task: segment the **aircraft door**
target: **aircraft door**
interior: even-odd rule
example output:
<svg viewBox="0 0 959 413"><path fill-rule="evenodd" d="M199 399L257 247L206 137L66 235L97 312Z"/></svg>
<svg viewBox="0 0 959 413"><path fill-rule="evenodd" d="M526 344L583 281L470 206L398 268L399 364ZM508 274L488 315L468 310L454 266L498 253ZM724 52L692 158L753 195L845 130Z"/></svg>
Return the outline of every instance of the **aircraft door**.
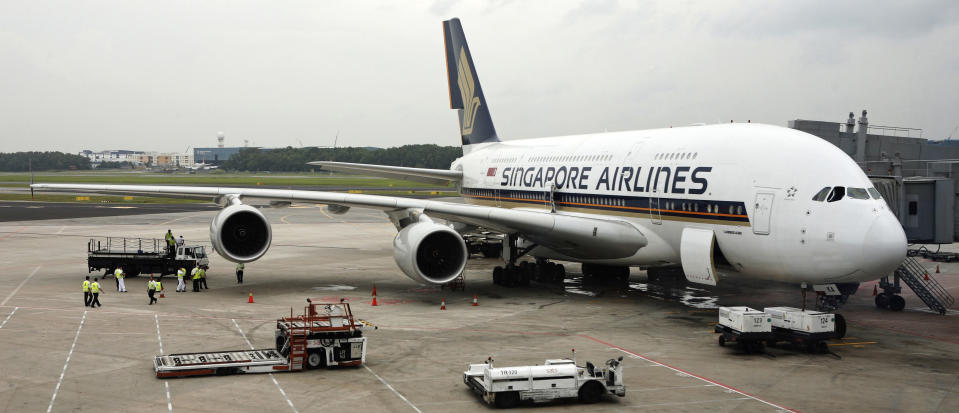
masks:
<svg viewBox="0 0 959 413"><path fill-rule="evenodd" d="M758 192L756 195L753 214L754 220L752 224L754 234L761 235L768 235L770 232L770 225L772 208L774 197L774 193L764 192Z"/></svg>
<svg viewBox="0 0 959 413"><path fill-rule="evenodd" d="M650 194L649 203L649 213L650 219L653 224L662 224L660 205L660 199L656 192L656 188L653 188L653 190Z"/></svg>

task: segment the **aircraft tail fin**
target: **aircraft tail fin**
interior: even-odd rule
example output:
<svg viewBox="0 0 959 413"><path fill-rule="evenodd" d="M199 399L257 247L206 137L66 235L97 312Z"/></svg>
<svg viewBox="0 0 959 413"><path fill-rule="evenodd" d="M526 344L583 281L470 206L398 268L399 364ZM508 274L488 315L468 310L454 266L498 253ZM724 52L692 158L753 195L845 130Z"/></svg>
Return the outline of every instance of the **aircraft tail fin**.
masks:
<svg viewBox="0 0 959 413"><path fill-rule="evenodd" d="M461 132L462 144L467 151L468 145L499 141L494 128L488 106L482 91L460 21L457 17L443 22L447 68L451 108L458 110Z"/></svg>

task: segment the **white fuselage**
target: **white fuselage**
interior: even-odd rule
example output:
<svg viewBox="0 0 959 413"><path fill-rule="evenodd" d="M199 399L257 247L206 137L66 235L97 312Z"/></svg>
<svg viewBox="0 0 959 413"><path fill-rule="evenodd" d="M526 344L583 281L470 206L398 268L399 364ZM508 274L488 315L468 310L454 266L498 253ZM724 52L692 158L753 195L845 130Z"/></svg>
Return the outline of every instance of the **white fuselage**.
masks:
<svg viewBox="0 0 959 413"><path fill-rule="evenodd" d="M900 224L883 199L846 197L834 202L812 200L823 187L870 188L874 186L854 161L838 148L817 137L793 129L756 124L715 125L544 138L474 145L451 167L464 173L460 191L468 203L539 210L554 208L557 213L627 221L638 228L650 242L630 257L613 260L574 260L602 264L641 266L680 265L680 243L684 227L713 230L722 254L736 273L758 278L819 284L872 280L891 273L905 257L906 238ZM537 248L531 254L542 258L569 259L545 248Z"/></svg>

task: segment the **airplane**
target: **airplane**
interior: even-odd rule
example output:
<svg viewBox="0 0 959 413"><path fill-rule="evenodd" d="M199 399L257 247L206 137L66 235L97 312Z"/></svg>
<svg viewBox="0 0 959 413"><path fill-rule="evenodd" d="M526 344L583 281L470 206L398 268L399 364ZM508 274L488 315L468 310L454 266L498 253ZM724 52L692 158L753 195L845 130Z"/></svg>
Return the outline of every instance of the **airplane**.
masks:
<svg viewBox="0 0 959 413"><path fill-rule="evenodd" d="M393 242L394 258L401 271L416 282L445 284L462 274L469 256L461 232L478 228L503 234L503 265L493 269L494 282L505 285L528 283L529 272L562 276L563 267L551 261L581 262L584 274L601 277L628 277L630 266L646 269L651 279L678 275L693 283L715 286L719 280L736 278L795 283L831 292L826 298L838 307L863 282L891 274L906 257L906 238L901 225L860 167L842 150L815 136L789 128L751 123L707 125L504 141L497 136L459 18L443 21L450 104L458 112L463 155L445 170L319 161L310 164L334 170L442 184L452 181L467 204L397 197L281 189L124 185L32 184L33 189L117 194L179 196L213 200L223 207L210 224L211 243L220 255L233 262L251 262L263 256L271 246L272 230L264 215L249 203L269 201L277 205L299 202L323 203L331 213L343 214L353 206L383 210L398 230ZM535 257L535 264L518 264L521 256Z"/></svg>

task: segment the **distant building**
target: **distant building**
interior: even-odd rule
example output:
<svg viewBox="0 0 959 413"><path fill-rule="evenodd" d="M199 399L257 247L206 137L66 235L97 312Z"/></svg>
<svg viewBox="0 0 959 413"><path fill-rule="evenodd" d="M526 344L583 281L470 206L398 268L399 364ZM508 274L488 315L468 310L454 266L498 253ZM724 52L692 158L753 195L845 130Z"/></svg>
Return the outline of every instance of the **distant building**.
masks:
<svg viewBox="0 0 959 413"><path fill-rule="evenodd" d="M78 154L87 157L90 161L93 167L95 167L104 162L127 162L136 166L141 166L145 165L167 167L188 167L193 165L193 153L162 153L150 151L114 150L109 150L96 152L89 150L84 150Z"/></svg>
<svg viewBox="0 0 959 413"><path fill-rule="evenodd" d="M195 162L196 163L212 165L220 165L245 147L209 147L207 148L194 148L192 155Z"/></svg>

